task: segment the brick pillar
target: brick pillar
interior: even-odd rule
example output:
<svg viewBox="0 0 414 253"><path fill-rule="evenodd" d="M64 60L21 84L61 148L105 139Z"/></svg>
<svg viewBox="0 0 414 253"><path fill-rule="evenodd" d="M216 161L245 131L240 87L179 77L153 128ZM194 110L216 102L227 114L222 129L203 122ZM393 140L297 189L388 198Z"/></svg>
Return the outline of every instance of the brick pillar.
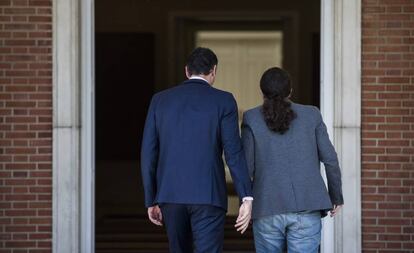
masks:
<svg viewBox="0 0 414 253"><path fill-rule="evenodd" d="M52 0L0 0L0 253L38 253L51 252L52 222L52 53Z"/></svg>
<svg viewBox="0 0 414 253"><path fill-rule="evenodd" d="M414 252L414 108L414 0L362 0L362 7L362 43L363 47L362 54L362 212L363 252Z"/></svg>

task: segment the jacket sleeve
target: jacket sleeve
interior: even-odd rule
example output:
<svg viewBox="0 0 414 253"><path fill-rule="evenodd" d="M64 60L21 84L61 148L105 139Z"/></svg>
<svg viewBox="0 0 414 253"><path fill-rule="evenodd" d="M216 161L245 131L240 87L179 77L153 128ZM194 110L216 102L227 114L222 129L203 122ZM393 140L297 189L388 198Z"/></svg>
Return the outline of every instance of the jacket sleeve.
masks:
<svg viewBox="0 0 414 253"><path fill-rule="evenodd" d="M255 166L255 149L254 136L252 131L249 125L246 114L243 115L242 128L241 126L242 132L241 130L242 136L242 143L244 151L250 178L254 178Z"/></svg>
<svg viewBox="0 0 414 253"><path fill-rule="evenodd" d="M159 148L158 135L156 127L155 110L155 95L151 101L147 115L144 130L141 149L141 169L143 185L144 189L145 201L145 206L148 207L153 206L155 199L157 186L156 183L156 171L158 159Z"/></svg>
<svg viewBox="0 0 414 253"><path fill-rule="evenodd" d="M328 184L328 189L330 197L332 204L337 205L341 205L344 203L342 191L341 171L340 170L337 154L334 147L330 141L326 126L318 109L318 124L316 128L316 136L319 158L320 161L324 163Z"/></svg>
<svg viewBox="0 0 414 253"><path fill-rule="evenodd" d="M249 177L248 172L245 156L242 146L241 142L239 129L238 124L238 110L236 102L232 94L227 102L225 110L220 122L221 141L223 146L226 162L230 170L234 185L240 199L241 199L247 196L252 196L252 188L251 181Z"/></svg>

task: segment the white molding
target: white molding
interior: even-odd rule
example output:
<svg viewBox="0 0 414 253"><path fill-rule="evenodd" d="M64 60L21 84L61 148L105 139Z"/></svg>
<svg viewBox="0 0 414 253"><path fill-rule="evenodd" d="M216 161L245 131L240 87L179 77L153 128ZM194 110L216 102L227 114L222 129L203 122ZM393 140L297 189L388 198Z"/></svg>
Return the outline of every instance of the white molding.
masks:
<svg viewBox="0 0 414 253"><path fill-rule="evenodd" d="M329 218L324 220L324 230L322 242L322 252L328 252L344 253L351 252L361 252L361 184L360 180L361 166L360 157L361 153L360 142L361 112L361 7L360 0L322 0L321 38L321 107L328 129L338 153L342 170L343 190L345 204L340 214L333 220Z"/></svg>
<svg viewBox="0 0 414 253"><path fill-rule="evenodd" d="M333 126L334 112L333 108L334 100L334 70L335 72L334 63L334 0L321 0L321 46L320 44L321 51L321 61L320 90L321 98L320 102L321 106L321 111L331 139L333 136ZM334 224L333 220L329 218L325 218L323 221L323 225L321 247L321 253L327 253L334 252L335 245L334 230ZM322 170L325 180L326 182L326 176Z"/></svg>
<svg viewBox="0 0 414 253"><path fill-rule="evenodd" d="M58 253L66 253L79 252L79 233L80 227L79 204L79 164L79 156L80 152L79 137L80 132L79 119L79 90L80 86L79 43L79 1L54 0L53 3L53 201L53 252Z"/></svg>
<svg viewBox="0 0 414 253"><path fill-rule="evenodd" d="M61 0L54 0L53 5L54 64L53 75L54 79L53 98L53 123L53 253L67 253L80 252L89 253L94 252L94 135L93 125L94 113L94 97L93 93L94 75L94 35L93 12L94 8L92 0L75 0L71 1Z"/></svg>
<svg viewBox="0 0 414 253"><path fill-rule="evenodd" d="M335 8L335 14L337 18L335 24L335 57L339 71L335 70L335 114L334 125L336 137L335 144L337 145L339 154L341 158L341 163L345 204L341 214L336 221L335 234L338 238L335 249L337 253L357 252L361 252L361 181L360 177L361 173L361 149L360 145L361 139L360 135L361 123L361 0L337 0Z"/></svg>
<svg viewBox="0 0 414 253"><path fill-rule="evenodd" d="M80 96L82 108L81 115L82 124L81 133L81 153L80 160L82 169L80 173L81 195L80 193L81 213L81 237L80 241L82 253L90 253L95 252L95 151L95 132L94 128L95 108L94 82L95 72L95 49L94 36L95 32L94 23L94 0L82 0L81 3L81 65L81 92Z"/></svg>

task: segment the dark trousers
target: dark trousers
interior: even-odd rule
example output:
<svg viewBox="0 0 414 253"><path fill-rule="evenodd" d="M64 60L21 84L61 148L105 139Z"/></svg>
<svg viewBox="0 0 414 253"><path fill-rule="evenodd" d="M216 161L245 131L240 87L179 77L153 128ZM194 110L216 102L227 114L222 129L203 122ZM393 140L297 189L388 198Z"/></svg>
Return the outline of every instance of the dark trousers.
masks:
<svg viewBox="0 0 414 253"><path fill-rule="evenodd" d="M222 253L224 236L225 210L221 208L209 205L168 204L161 204L160 206L169 241L170 253Z"/></svg>

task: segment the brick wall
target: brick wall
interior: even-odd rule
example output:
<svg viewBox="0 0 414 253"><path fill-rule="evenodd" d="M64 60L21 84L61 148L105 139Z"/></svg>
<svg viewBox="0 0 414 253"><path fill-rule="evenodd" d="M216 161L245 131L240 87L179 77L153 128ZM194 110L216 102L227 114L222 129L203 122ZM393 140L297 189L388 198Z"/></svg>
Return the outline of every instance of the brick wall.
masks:
<svg viewBox="0 0 414 253"><path fill-rule="evenodd" d="M363 252L414 252L414 108L414 0L362 0L362 37L363 41L362 58L362 210Z"/></svg>
<svg viewBox="0 0 414 253"><path fill-rule="evenodd" d="M51 0L0 0L0 253L40 253L51 252L52 192L52 168L51 164L52 156L52 29Z"/></svg>

